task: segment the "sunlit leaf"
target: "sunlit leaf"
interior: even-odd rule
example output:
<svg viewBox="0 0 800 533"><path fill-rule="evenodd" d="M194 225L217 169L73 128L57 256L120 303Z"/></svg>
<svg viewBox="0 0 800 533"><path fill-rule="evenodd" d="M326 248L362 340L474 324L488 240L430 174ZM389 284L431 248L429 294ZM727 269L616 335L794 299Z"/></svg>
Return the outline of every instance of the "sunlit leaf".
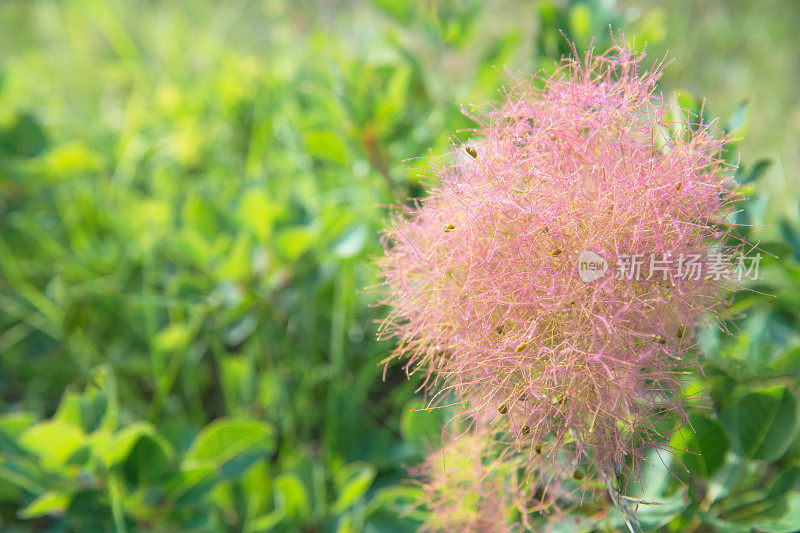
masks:
<svg viewBox="0 0 800 533"><path fill-rule="evenodd" d="M35 499L29 504L18 512L19 517L25 519L31 519L51 515L56 515L63 514L67 507L71 499L71 494L54 491L48 491Z"/></svg>
<svg viewBox="0 0 800 533"><path fill-rule="evenodd" d="M346 159L346 151L345 146L339 136L335 133L331 131L313 131L306 134L305 139L306 149L311 156L324 160L331 161L337 163L344 163Z"/></svg>
<svg viewBox="0 0 800 533"><path fill-rule="evenodd" d="M680 462L676 467L682 475L699 475L708 476L712 474L723 464L726 452L729 446L729 441L721 424L713 419L697 414L692 414L689 419L691 424L683 427L672 437L670 445L679 451L677 457Z"/></svg>
<svg viewBox="0 0 800 533"><path fill-rule="evenodd" d="M45 460L57 463L64 463L84 442L84 433L74 425L53 420L40 422L24 431L19 438L19 442L27 449L37 454Z"/></svg>
<svg viewBox="0 0 800 533"><path fill-rule="evenodd" d="M338 492L338 497L333 507L334 511L339 513L350 507L366 493L375 478L376 474L375 468L366 463L356 463L344 467L342 472L338 473L340 478Z"/></svg>

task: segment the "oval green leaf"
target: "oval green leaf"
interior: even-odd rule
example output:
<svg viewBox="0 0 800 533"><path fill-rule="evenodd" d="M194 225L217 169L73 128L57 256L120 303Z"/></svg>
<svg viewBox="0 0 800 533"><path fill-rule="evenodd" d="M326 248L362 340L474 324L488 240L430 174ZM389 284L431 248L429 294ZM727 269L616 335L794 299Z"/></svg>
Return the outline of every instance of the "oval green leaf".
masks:
<svg viewBox="0 0 800 533"><path fill-rule="evenodd" d="M737 451L745 457L765 461L774 461L781 457L793 440L797 432L797 407L795 397L784 387L778 387L767 390L752 392L741 399L733 416L733 433Z"/></svg>

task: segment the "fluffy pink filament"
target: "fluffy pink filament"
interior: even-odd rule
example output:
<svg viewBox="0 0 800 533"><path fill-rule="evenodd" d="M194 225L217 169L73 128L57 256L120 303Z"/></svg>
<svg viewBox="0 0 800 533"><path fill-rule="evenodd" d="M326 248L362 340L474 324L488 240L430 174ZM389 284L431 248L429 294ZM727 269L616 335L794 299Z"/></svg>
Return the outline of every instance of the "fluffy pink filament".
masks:
<svg viewBox="0 0 800 533"><path fill-rule="evenodd" d="M719 158L724 144L712 125L677 127L666 119L672 107L654 92L663 64L640 73L641 57L618 45L605 54L565 60L553 75L516 82L500 104L474 114L479 125L473 141L450 157L453 163L434 170L434 181L425 200L398 211L385 235L385 255L380 261L390 312L381 329L383 337L396 337L399 345L390 358L404 358L408 373L424 372L426 386L435 398L454 397L466 405L465 413L481 419L502 417L517 445L533 450L545 443L553 455L566 452L576 461L585 456L598 472L618 473L626 457L636 463L646 447L656 441L655 423L663 416L683 417L680 394L696 320L716 313L723 301L725 279L687 278L677 271L678 258L706 254L726 235L725 220L737 200L727 165ZM622 253L674 259L665 272L648 279L616 279L611 274L588 284L577 277L578 255L588 250L608 259L612 266Z"/></svg>

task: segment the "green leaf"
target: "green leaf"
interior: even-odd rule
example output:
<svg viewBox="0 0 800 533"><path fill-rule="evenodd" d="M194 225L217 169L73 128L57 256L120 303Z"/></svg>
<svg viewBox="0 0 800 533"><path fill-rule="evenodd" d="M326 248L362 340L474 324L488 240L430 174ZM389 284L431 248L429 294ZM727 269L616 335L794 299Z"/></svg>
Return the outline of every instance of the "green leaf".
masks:
<svg viewBox="0 0 800 533"><path fill-rule="evenodd" d="M153 485L164 477L172 469L173 451L168 442L160 436L151 434L142 434L131 449L123 465L123 471L129 484L140 487Z"/></svg>
<svg viewBox="0 0 800 533"><path fill-rule="evenodd" d="M775 479L769 489L768 496L772 498L778 497L791 491L796 491L800 492L800 466L793 466L793 467L783 470Z"/></svg>
<svg viewBox="0 0 800 533"><path fill-rule="evenodd" d="M375 512L381 509L387 509L397 514L404 514L410 512L415 508L415 504L423 499L425 494L422 488L418 486L401 484L385 487L376 491L375 496L369 501L369 513Z"/></svg>
<svg viewBox="0 0 800 533"><path fill-rule="evenodd" d="M285 518L283 512L279 510L280 511L275 511L259 517L254 520L250 525L250 530L255 533L274 531L275 527Z"/></svg>
<svg viewBox="0 0 800 533"><path fill-rule="evenodd" d="M275 443L274 427L261 421L244 418L221 418L211 423L201 430L187 452L184 461L186 467L210 466L216 469L223 479L231 479L239 476L257 461L273 451Z"/></svg>
<svg viewBox="0 0 800 533"><path fill-rule="evenodd" d="M443 417L443 410L439 409L429 410L425 410L421 401L414 399L409 402L403 409L400 420L400 429L404 440L416 447L419 451L423 451L441 442L441 435L444 422Z"/></svg>
<svg viewBox="0 0 800 533"><path fill-rule="evenodd" d="M639 504L637 515L641 523L648 530L653 530L670 522L686 508L689 502L683 489L666 496L670 481L675 480L675 476L671 473L669 465L670 457L669 452L655 448L650 448L641 467L641 478L632 480L631 484L625 489L626 496L649 502L656 502L656 504ZM617 525L623 525L622 520Z"/></svg>
<svg viewBox="0 0 800 533"><path fill-rule="evenodd" d="M732 494L724 499L720 499L711 510L714 511L721 511L717 518L732 524L745 522L749 522L753 516L758 514L769 508L772 504L768 498L766 491L760 490L745 490L743 493L740 486L738 491L734 490Z"/></svg>
<svg viewBox="0 0 800 533"><path fill-rule="evenodd" d="M286 473L277 477L274 481L274 486L277 509L281 511L284 516L301 519L308 517L310 510L310 503L307 489L301 480L296 474L290 473Z"/></svg>
<svg viewBox="0 0 800 533"><path fill-rule="evenodd" d="M783 241L765 241L759 243L758 248L754 253L758 251L763 251L760 269L773 264L780 264L783 259L786 258L791 257L794 251L793 247L789 244Z"/></svg>
<svg viewBox="0 0 800 533"><path fill-rule="evenodd" d="M668 452L654 447L649 450L641 466L641 479L633 480L626 490L626 495L648 501L660 501L664 494L671 480L674 480L674 475L670 472L669 463L672 455Z"/></svg>
<svg viewBox="0 0 800 533"><path fill-rule="evenodd" d="M772 363L771 368L773 370L780 373L796 373L800 372L800 346L794 346L777 357Z"/></svg>
<svg viewBox="0 0 800 533"><path fill-rule="evenodd" d="M16 117L16 121L10 128L0 131L0 152L6 152L19 157L30 158L37 156L47 147L47 139L39 120L33 115L29 113L23 113Z"/></svg>
<svg viewBox="0 0 800 533"><path fill-rule="evenodd" d="M242 198L239 210L239 217L243 225L250 228L259 239L264 240L271 234L273 223L284 213L284 208L279 204L270 198L266 191L255 189L251 189L246 192Z"/></svg>
<svg viewBox="0 0 800 533"><path fill-rule="evenodd" d="M697 514L701 519L703 524L710 527L710 531L717 533L751 533L752 528L742 524L734 522L727 522L724 520L719 519L711 513L707 512L701 512Z"/></svg>
<svg viewBox="0 0 800 533"><path fill-rule="evenodd" d="M48 491L38 497L25 507L18 512L18 516L23 519L31 519L51 515L56 515L64 513L71 499L70 494L53 491Z"/></svg>
<svg viewBox="0 0 800 533"><path fill-rule="evenodd" d="M688 506L688 499L682 490L665 499L660 499L658 505L640 505L637 514L642 526L647 530L656 530L672 521L676 517Z"/></svg>
<svg viewBox="0 0 800 533"><path fill-rule="evenodd" d="M749 106L749 101L743 100L737 107L731 116L725 128L726 132L735 136L740 136L743 132L747 121Z"/></svg>
<svg viewBox="0 0 800 533"><path fill-rule="evenodd" d="M45 480L40 468L29 460L22 461L15 459L11 461L0 459L0 494L10 497L9 499L21 496L20 488L30 494L40 494L46 491Z"/></svg>
<svg viewBox="0 0 800 533"><path fill-rule="evenodd" d="M785 452L797 433L797 409L795 397L784 387L777 387L768 390L753 392L745 396L737 406L733 418L733 428L734 442L739 453L748 458L767 461L777 460Z"/></svg>
<svg viewBox="0 0 800 533"><path fill-rule="evenodd" d="M167 497L173 501L175 507L190 506L202 500L217 483L218 477L214 468L205 466L198 467L187 467L163 483L163 488Z"/></svg>
<svg viewBox="0 0 800 533"><path fill-rule="evenodd" d="M761 159L755 163L753 167L749 172L745 173L743 172L738 178L739 185L743 185L756 180L762 176L769 168L772 164L772 159Z"/></svg>
<svg viewBox="0 0 800 533"><path fill-rule="evenodd" d="M143 422L137 422L123 429L112 438L105 457L107 466L113 466L126 460L130 454L131 451L138 441L142 436L153 434L153 429L151 425Z"/></svg>
<svg viewBox="0 0 800 533"><path fill-rule="evenodd" d="M705 501L714 502L728 497L739 488L737 485L742 476L747 474L748 469L752 467L752 463L747 463L745 459L734 453L727 453L725 459L723 466L712 476L705 482L707 486L706 490Z"/></svg>
<svg viewBox="0 0 800 533"><path fill-rule="evenodd" d="M685 468L687 474L694 476L698 475L707 477L712 474L723 464L726 453L729 447L729 440L722 426L716 420L694 413L690 415L690 424L681 428L671 439L671 446L678 451L676 455Z"/></svg>
<svg viewBox="0 0 800 533"><path fill-rule="evenodd" d="M153 340L153 345L156 350L166 352L185 350L188 345L192 340L193 332L192 328L188 324L181 322L177 322L167 326L157 333Z"/></svg>
<svg viewBox="0 0 800 533"><path fill-rule="evenodd" d="M347 509L364 496L377 475L375 469L371 464L359 462L344 466L341 471L337 473L338 497L333 507L334 513L340 513Z"/></svg>
<svg viewBox="0 0 800 533"><path fill-rule="evenodd" d="M8 436L8 437L15 438L36 423L36 418L32 413L26 412L10 412L0 415L0 430Z"/></svg>
<svg viewBox="0 0 800 533"><path fill-rule="evenodd" d="M308 154L315 158L330 161L337 163L344 163L346 160L346 150L344 145L337 134L332 131L311 131L306 134L305 139L305 143Z"/></svg>
<svg viewBox="0 0 800 533"><path fill-rule="evenodd" d="M285 257L290 260L297 259L309 250L314 241L315 232L313 228L306 226L294 226L282 229L278 235L277 242L278 248Z"/></svg>
<svg viewBox="0 0 800 533"><path fill-rule="evenodd" d="M92 532L98 532L112 531L112 515L106 492L95 489L87 489L74 494L65 513L65 520L71 527L71 531Z"/></svg>
<svg viewBox="0 0 800 533"><path fill-rule="evenodd" d="M800 531L800 491L793 491L786 494L775 502L776 503L767 510L752 518L750 525L762 531L766 531L772 533L792 533Z"/></svg>
<svg viewBox="0 0 800 533"><path fill-rule="evenodd" d="M63 394L57 410L53 418L58 421L67 424L80 428L84 428L83 417L83 413L82 398L80 394L74 391L68 390Z"/></svg>
<svg viewBox="0 0 800 533"><path fill-rule="evenodd" d="M731 532L749 532L754 530L778 533L791 533L797 531L800 527L800 492L794 491L786 493L778 497L773 496L762 490L754 490L741 493L725 501L725 510L717 516L713 516L714 506L708 514L702 515L705 522L714 527L716 531Z"/></svg>
<svg viewBox="0 0 800 533"><path fill-rule="evenodd" d="M204 199L192 194L185 202L183 206L182 215L185 226L197 232L209 241L215 238L219 232L219 223L214 209L210 203Z"/></svg>
<svg viewBox="0 0 800 533"><path fill-rule="evenodd" d="M19 441L21 445L52 464L63 464L84 442L85 437L82 431L73 425L53 420L40 422L23 432L20 436Z"/></svg>

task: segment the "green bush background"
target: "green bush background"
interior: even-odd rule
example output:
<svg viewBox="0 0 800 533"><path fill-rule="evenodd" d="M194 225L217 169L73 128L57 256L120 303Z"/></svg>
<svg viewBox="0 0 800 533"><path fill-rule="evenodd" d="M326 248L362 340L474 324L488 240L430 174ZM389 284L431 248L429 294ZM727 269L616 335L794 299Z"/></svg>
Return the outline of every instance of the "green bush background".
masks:
<svg viewBox="0 0 800 533"><path fill-rule="evenodd" d="M793 531L800 527L800 447L797 437L797 374L800 369L800 232L797 228L797 101L786 80L797 79L797 33L787 30L795 11L753 13L749 3L714 3L702 9L679 2L657 3L470 1L357 2L192 1L182 2L66 0L0 3L0 411L0 529L7 531L411 531L424 519L425 509L407 512L416 491L402 480L438 436L441 422L434 414L413 412L416 382L406 380L399 367L389 367L385 381L379 363L392 346L375 340L376 322L385 314L367 288L377 280L369 260L380 253L379 236L389 205L423 193L413 157L446 152L452 137L468 139L470 124L458 107L497 99L504 66L529 72L550 67L567 48L561 29L583 51L594 34L604 47L611 23L657 55L672 47L678 60L663 90L681 89L683 105L718 115L734 134L757 132L727 154L743 163L738 175L755 192L740 220L769 225L752 229L750 237L781 258L767 260L758 293L742 294L733 305L749 314L733 326L736 336L723 336L710 327L699 344L707 373L688 386L700 397L691 417L696 433L684 428L672 436L680 457L696 474L690 480L653 460L646 496L666 503L641 510L646 527L672 530ZM563 531L620 528L620 518L608 505L589 503ZM699 16L708 29L700 35L685 29ZM716 17L731 11L733 25L715 25ZM718 43L699 52L694 46L706 39Z"/></svg>

